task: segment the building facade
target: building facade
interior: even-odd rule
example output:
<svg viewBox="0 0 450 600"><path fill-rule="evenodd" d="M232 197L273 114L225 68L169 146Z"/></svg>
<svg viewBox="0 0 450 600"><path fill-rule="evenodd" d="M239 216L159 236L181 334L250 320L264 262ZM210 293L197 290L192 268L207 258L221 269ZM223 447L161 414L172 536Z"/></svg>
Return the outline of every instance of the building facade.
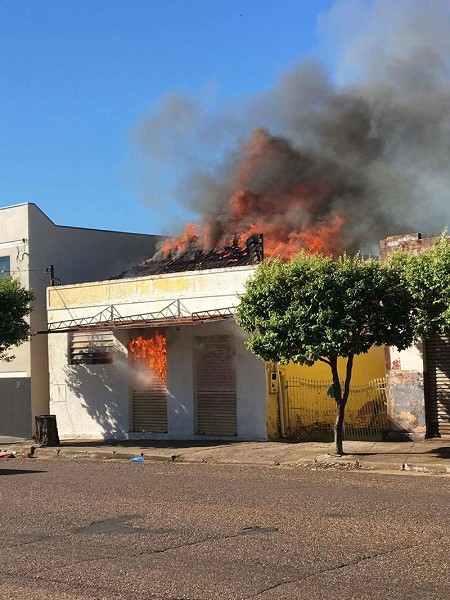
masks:
<svg viewBox="0 0 450 600"><path fill-rule="evenodd" d="M268 415L265 364L247 351L244 344L246 336L232 318L245 282L255 269L251 265L103 281L48 289L49 360L50 364L50 412L56 415L60 438L167 439L194 439L198 437L219 436L223 439L266 439Z"/></svg>
<svg viewBox="0 0 450 600"><path fill-rule="evenodd" d="M13 350L15 358L11 363L0 363L0 436L30 437L34 429L34 416L41 414L47 414L49 410L49 389L47 336L37 333L47 329L46 288L50 283L50 265L54 266L55 284L64 283L84 282L112 276L152 254L160 238L156 236L89 229L55 225L34 203L0 208L0 275L11 275L19 280L25 287L33 289L35 296L30 321L32 335L31 340Z"/></svg>
<svg viewBox="0 0 450 600"><path fill-rule="evenodd" d="M215 437L226 439L256 440L286 436L296 437L289 417L298 418L289 403L285 385L293 378L328 379L331 386L331 373L323 370L323 362L311 367L290 364L281 368L257 359L245 347L246 333L238 327L233 317L246 281L255 271L256 266L249 265L143 276L48 289L49 346L51 413L56 415L60 438L123 439L192 439ZM358 384L384 375L384 350L374 348L368 354L355 358L354 381ZM335 410L333 400L329 400L333 420Z"/></svg>

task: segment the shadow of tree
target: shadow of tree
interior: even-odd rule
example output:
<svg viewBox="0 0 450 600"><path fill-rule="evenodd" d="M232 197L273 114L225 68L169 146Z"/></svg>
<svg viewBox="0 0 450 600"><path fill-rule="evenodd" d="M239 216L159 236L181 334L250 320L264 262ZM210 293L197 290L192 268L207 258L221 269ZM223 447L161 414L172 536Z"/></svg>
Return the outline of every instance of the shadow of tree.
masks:
<svg viewBox="0 0 450 600"><path fill-rule="evenodd" d="M130 411L128 387L128 364L127 351L128 333L121 331L114 334L114 341L113 362L109 364L70 364L64 367L65 379L69 392L80 400L80 406L100 427L99 435L107 439L123 439L128 435ZM80 419L82 422L72 423L72 430L78 434L82 433L91 434L91 431L83 431L82 411L77 410L71 418ZM84 426L89 428L88 421Z"/></svg>
<svg viewBox="0 0 450 600"><path fill-rule="evenodd" d="M450 439L449 441L449 445L447 446L434 447L430 449L425 451L424 453L430 454L434 454L438 456L440 458L450 459Z"/></svg>
<svg viewBox="0 0 450 600"><path fill-rule="evenodd" d="M80 399L80 405L100 426L103 432L104 437L109 438L122 437L125 432L123 421L123 401L120 401L118 391L114 388L114 383L105 369L99 369L97 365L93 368L87 365L70 365L64 369L68 388L76 397ZM98 392L93 392L93 381L98 388ZM103 401L99 401L99 397L104 397L107 393L107 400ZM79 427L73 427L74 431L79 431Z"/></svg>
<svg viewBox="0 0 450 600"><path fill-rule="evenodd" d="M20 469L13 468L9 469L0 469L0 476L9 475L17 475L28 474L45 473L47 472L42 470Z"/></svg>

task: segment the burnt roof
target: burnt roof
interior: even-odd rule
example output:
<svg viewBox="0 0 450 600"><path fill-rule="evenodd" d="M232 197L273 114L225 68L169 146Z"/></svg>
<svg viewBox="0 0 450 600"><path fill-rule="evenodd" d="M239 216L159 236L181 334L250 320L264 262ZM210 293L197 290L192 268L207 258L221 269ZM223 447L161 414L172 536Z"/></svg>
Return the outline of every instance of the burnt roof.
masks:
<svg viewBox="0 0 450 600"><path fill-rule="evenodd" d="M189 248L183 253L175 257L159 258L157 254L152 257L112 278L113 279L140 277L151 275L172 273L230 267L254 265L262 261L263 257L263 234L256 234L249 237L244 248L239 246L236 242L219 250L215 249L207 251L194 246Z"/></svg>

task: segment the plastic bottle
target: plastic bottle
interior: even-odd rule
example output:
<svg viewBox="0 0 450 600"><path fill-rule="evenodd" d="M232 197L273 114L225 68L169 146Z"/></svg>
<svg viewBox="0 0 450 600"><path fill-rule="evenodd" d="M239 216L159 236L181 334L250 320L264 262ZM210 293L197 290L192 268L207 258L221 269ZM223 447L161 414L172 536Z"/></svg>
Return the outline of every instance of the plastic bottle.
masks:
<svg viewBox="0 0 450 600"><path fill-rule="evenodd" d="M131 462L140 462L138 463L144 462L144 457L142 453L140 456L131 458L130 461Z"/></svg>

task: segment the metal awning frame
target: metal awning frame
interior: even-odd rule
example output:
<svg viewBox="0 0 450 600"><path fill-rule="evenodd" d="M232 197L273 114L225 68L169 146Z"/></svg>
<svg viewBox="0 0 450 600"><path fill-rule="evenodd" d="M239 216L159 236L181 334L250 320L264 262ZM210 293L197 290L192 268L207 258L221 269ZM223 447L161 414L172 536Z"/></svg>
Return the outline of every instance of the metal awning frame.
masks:
<svg viewBox="0 0 450 600"><path fill-rule="evenodd" d="M189 312L183 305L180 300L175 300L161 310L156 312L122 316L114 305L109 306L94 316L70 319L63 321L48 323L48 330L37 332L42 334L57 333L84 330L141 328L142 327L163 327L196 324L233 318L236 307L228 307L201 311Z"/></svg>

